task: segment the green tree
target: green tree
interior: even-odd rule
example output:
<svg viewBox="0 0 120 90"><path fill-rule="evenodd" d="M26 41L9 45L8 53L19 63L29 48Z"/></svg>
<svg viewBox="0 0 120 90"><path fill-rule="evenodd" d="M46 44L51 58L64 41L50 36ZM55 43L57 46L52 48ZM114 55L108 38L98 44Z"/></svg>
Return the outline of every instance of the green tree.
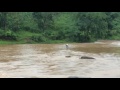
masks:
<svg viewBox="0 0 120 90"><path fill-rule="evenodd" d="M37 22L39 29L43 31L43 33L46 29L51 28L52 28L53 18L53 13L51 12L33 12L33 16L35 21Z"/></svg>
<svg viewBox="0 0 120 90"><path fill-rule="evenodd" d="M77 26L79 31L80 31L80 35L78 36L82 39L79 40L83 39L83 41L90 41L92 39L98 38L98 39L102 38L101 39L106 37L106 33L108 28L108 23L107 25L106 19L107 17L105 13L101 12L80 12L82 13L78 13L77 20L78 18L77 22Z"/></svg>
<svg viewBox="0 0 120 90"><path fill-rule="evenodd" d="M74 12L75 13L67 12L62 12L58 14L54 19L54 26L55 32L56 30L59 34L58 33L59 39L66 39L72 41L73 41L77 38L74 38L74 36L77 31L76 26L75 28L75 24L76 20L75 22L76 13Z"/></svg>
<svg viewBox="0 0 120 90"><path fill-rule="evenodd" d="M38 26L33 17L33 12L24 12L22 15L23 21L23 25L22 29L25 30L33 32L38 32L39 30Z"/></svg>
<svg viewBox="0 0 120 90"><path fill-rule="evenodd" d="M8 28L16 32L16 31L20 30L23 26L23 20L24 22L22 15L24 13L20 12L9 12L8 19Z"/></svg>
<svg viewBox="0 0 120 90"><path fill-rule="evenodd" d="M1 29L6 30L7 24L7 18L8 12L0 12L0 28L3 28Z"/></svg>

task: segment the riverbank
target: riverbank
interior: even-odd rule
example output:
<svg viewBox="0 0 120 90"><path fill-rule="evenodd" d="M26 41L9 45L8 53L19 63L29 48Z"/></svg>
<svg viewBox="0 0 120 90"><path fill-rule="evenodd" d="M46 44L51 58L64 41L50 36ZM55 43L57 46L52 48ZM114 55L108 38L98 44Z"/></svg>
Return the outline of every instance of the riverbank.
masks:
<svg viewBox="0 0 120 90"><path fill-rule="evenodd" d="M57 43L55 44L66 43L91 43L95 42L99 40L120 40L120 34L115 35L117 36L112 36L106 39L95 39L87 41L79 41L81 40L77 41L71 40L70 38L66 38L59 40L60 39L51 38L45 34L43 34L32 32L26 31L20 30L22 31L17 31L19 32L12 34L15 35L15 39L11 39L12 37L13 36L8 36L0 37L0 44L53 44ZM82 39L84 39L83 37Z"/></svg>
<svg viewBox="0 0 120 90"><path fill-rule="evenodd" d="M42 36L40 34L27 31L20 31L16 33L17 37L17 40L6 40L0 39L0 43L1 45L4 44L48 44L61 43L75 43L70 41L64 40L52 40L48 38L42 38ZM40 38L43 39L45 40L40 40ZM39 40L36 40L37 39Z"/></svg>
<svg viewBox="0 0 120 90"><path fill-rule="evenodd" d="M38 33L35 33L27 31L20 31L16 33L17 37L17 40L6 40L0 39L0 45L9 44L53 44L57 43L55 44L66 43L77 43L69 40L64 39L62 40L54 40L50 39L47 37L43 36ZM113 36L108 39L104 39L107 40L120 40L120 35L115 35L117 36ZM94 42L96 41L91 41ZM81 42L76 42L79 43Z"/></svg>
<svg viewBox="0 0 120 90"><path fill-rule="evenodd" d="M50 41L46 42L33 42L35 41L31 42L27 42L23 40L24 41L12 41L0 40L0 45L13 44L57 44L70 43L76 43L74 42L70 42L59 40Z"/></svg>

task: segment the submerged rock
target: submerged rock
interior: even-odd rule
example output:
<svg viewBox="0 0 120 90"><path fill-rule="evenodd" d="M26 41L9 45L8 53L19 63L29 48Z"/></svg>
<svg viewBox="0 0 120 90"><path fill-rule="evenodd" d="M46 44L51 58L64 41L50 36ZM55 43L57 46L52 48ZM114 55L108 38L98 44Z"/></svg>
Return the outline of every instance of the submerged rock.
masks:
<svg viewBox="0 0 120 90"><path fill-rule="evenodd" d="M83 77L71 76L67 77L70 78L91 78L89 77Z"/></svg>
<svg viewBox="0 0 120 90"><path fill-rule="evenodd" d="M72 56L67 55L69 56L64 56L68 58Z"/></svg>
<svg viewBox="0 0 120 90"><path fill-rule="evenodd" d="M78 78L80 77L74 76L70 76L67 78Z"/></svg>
<svg viewBox="0 0 120 90"><path fill-rule="evenodd" d="M96 58L86 56L82 56L81 59L94 59Z"/></svg>

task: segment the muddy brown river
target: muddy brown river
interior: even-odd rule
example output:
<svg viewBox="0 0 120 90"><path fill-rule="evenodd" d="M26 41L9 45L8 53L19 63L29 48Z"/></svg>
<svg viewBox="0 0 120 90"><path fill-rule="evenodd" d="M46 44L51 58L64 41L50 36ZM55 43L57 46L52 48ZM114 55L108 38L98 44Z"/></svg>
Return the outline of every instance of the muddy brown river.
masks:
<svg viewBox="0 0 120 90"><path fill-rule="evenodd" d="M66 50L65 44L26 44L8 45L0 45L0 78L67 78L71 76L75 76L85 78L120 78L120 41L114 41L103 40L93 43L77 43L69 44L69 48L70 49ZM89 56L94 58L96 59L81 59L82 56Z"/></svg>

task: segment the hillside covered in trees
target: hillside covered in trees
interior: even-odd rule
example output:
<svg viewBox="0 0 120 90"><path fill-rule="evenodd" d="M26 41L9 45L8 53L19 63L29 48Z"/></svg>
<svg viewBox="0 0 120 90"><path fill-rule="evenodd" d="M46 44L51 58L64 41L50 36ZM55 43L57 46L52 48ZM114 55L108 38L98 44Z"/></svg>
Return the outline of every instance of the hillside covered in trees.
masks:
<svg viewBox="0 0 120 90"><path fill-rule="evenodd" d="M95 41L101 39L115 39L119 40L120 38L120 12L0 12L0 41L1 43L5 41L9 42L22 43L48 43L55 42L53 43L60 42L90 42Z"/></svg>

